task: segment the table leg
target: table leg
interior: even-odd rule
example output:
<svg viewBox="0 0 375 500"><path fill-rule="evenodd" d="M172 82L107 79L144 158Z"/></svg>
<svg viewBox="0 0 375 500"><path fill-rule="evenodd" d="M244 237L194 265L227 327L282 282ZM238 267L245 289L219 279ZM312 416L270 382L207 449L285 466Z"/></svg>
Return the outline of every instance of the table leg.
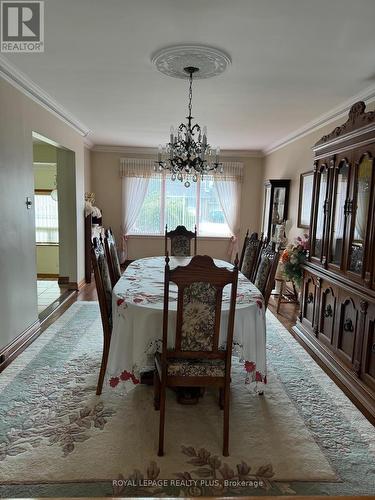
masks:
<svg viewBox="0 0 375 500"><path fill-rule="evenodd" d="M284 280L282 280L280 285L280 289L277 304L277 313L279 313L279 311L283 294L284 282Z"/></svg>

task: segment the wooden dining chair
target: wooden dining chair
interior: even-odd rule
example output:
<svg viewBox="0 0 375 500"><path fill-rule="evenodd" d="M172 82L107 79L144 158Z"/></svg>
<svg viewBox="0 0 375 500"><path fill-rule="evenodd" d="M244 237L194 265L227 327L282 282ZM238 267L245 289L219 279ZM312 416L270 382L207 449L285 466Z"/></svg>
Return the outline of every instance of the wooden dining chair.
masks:
<svg viewBox="0 0 375 500"><path fill-rule="evenodd" d="M117 251L115 239L113 234L111 228L105 230L105 235L104 240L105 250L109 271L112 286L113 288L121 276L121 269Z"/></svg>
<svg viewBox="0 0 375 500"><path fill-rule="evenodd" d="M251 281L253 281L256 270L257 263L259 258L259 254L261 250L262 244L262 234L259 240L258 237L258 233L254 232L249 236L249 230L247 230L242 250L241 255L239 266L240 271Z"/></svg>
<svg viewBox="0 0 375 500"><path fill-rule="evenodd" d="M276 271L280 257L280 251L275 250L275 243L270 243L262 249L259 258L256 273L254 279L254 284L263 295L266 309L267 307L271 293L274 287Z"/></svg>
<svg viewBox="0 0 375 500"><path fill-rule="evenodd" d="M171 247L170 256L188 256L192 255L191 250L191 240L194 240L194 255L198 254L197 253L197 230L196 225L194 232L187 230L185 226L181 225L177 226L175 230L169 231L166 224L165 233L165 256L168 251L168 239L172 240L171 241Z"/></svg>
<svg viewBox="0 0 375 500"><path fill-rule="evenodd" d="M269 240L267 236L263 237L263 233L262 232L260 239L260 247L259 247L257 260L255 264L255 267L253 271L253 275L251 281L253 284L255 280L255 279L259 266L261 258L261 255L264 249L268 246L269 242Z"/></svg>
<svg viewBox="0 0 375 500"><path fill-rule="evenodd" d="M231 359L236 297L238 276L238 256L233 270L217 267L210 256L195 256L187 266L179 266L171 271L169 264L169 258L167 254L165 270L163 328L162 352L155 355L155 408L160 411L159 438L158 456L164 455L164 433L166 394L166 387L198 387L215 386L219 388L219 404L224 410L223 455L228 457L229 435L229 406ZM174 349L167 349L169 305L169 289L171 281L178 286L176 324ZM219 345L222 297L223 289L227 284L231 284L230 306L227 330L223 345Z"/></svg>
<svg viewBox="0 0 375 500"><path fill-rule="evenodd" d="M102 242L96 238L94 238L91 250L91 256L99 304L103 330L103 351L101 365L96 392L97 396L101 394L107 363L112 331L112 288L107 261L104 248Z"/></svg>

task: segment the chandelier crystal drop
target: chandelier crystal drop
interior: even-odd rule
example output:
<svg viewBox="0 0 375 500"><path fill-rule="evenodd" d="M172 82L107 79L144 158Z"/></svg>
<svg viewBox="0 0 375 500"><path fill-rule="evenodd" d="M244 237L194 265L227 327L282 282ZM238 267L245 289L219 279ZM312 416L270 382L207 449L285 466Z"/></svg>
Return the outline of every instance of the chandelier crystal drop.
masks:
<svg viewBox="0 0 375 500"><path fill-rule="evenodd" d="M154 171L160 171L167 170L171 172L171 179L184 182L185 187L189 187L191 183L203 179L204 175L210 174L223 173L223 165L219 160L220 152L220 148L213 149L207 142L207 132L206 127L201 128L198 124L192 124L192 90L193 74L200 70L197 67L190 66L183 69L189 76L189 97L187 123L181 123L176 131L172 125L170 132L170 140L164 147L159 144L158 159L155 163Z"/></svg>

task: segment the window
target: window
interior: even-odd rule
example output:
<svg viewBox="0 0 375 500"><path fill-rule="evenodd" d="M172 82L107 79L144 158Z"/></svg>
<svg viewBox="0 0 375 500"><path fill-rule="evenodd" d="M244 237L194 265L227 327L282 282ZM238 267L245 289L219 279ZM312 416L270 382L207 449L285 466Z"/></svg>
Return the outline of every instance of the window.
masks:
<svg viewBox="0 0 375 500"><path fill-rule="evenodd" d="M203 180L193 184L188 189L180 181L173 181L167 176L158 176L150 177L146 195L139 214L129 234L142 234L157 235L164 234L166 223L170 229L174 228L178 225L184 225L188 230L193 230L196 224L199 236L217 236L230 237L231 233L224 216L212 176L206 176Z"/></svg>
<svg viewBox="0 0 375 500"><path fill-rule="evenodd" d="M58 244L59 239L58 228L58 203L51 198L49 191L42 192L37 190L35 193L35 214L36 236L36 242L46 244Z"/></svg>

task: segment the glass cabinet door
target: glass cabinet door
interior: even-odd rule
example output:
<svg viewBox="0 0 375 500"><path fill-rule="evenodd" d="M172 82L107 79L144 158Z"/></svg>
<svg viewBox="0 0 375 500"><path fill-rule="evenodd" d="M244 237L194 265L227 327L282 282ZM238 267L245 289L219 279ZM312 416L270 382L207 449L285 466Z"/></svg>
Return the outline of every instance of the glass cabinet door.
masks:
<svg viewBox="0 0 375 500"><path fill-rule="evenodd" d="M262 233L266 236L268 232L269 218L270 213L271 193L271 185L267 185L265 189L265 195L263 213L263 218Z"/></svg>
<svg viewBox="0 0 375 500"><path fill-rule="evenodd" d="M276 225L280 224L284 222L285 205L286 195L286 187L275 187L274 192L273 200L271 228L271 240L275 234Z"/></svg>
<svg viewBox="0 0 375 500"><path fill-rule="evenodd" d="M366 154L362 159L358 167L354 189L354 195L352 211L354 221L352 223L352 235L349 247L349 270L358 274L362 274L363 268L365 241L368 223L370 199L372 182L373 168L373 161Z"/></svg>
<svg viewBox="0 0 375 500"><path fill-rule="evenodd" d="M313 256L321 258L323 247L323 243L325 223L325 213L327 193L328 183L328 170L325 165L318 174L317 197L318 201L316 205L317 209L314 244Z"/></svg>
<svg viewBox="0 0 375 500"><path fill-rule="evenodd" d="M350 166L344 159L340 164L336 174L334 187L333 204L333 212L331 236L330 257L330 262L341 267L345 240L346 214L346 203L348 196L349 174Z"/></svg>

